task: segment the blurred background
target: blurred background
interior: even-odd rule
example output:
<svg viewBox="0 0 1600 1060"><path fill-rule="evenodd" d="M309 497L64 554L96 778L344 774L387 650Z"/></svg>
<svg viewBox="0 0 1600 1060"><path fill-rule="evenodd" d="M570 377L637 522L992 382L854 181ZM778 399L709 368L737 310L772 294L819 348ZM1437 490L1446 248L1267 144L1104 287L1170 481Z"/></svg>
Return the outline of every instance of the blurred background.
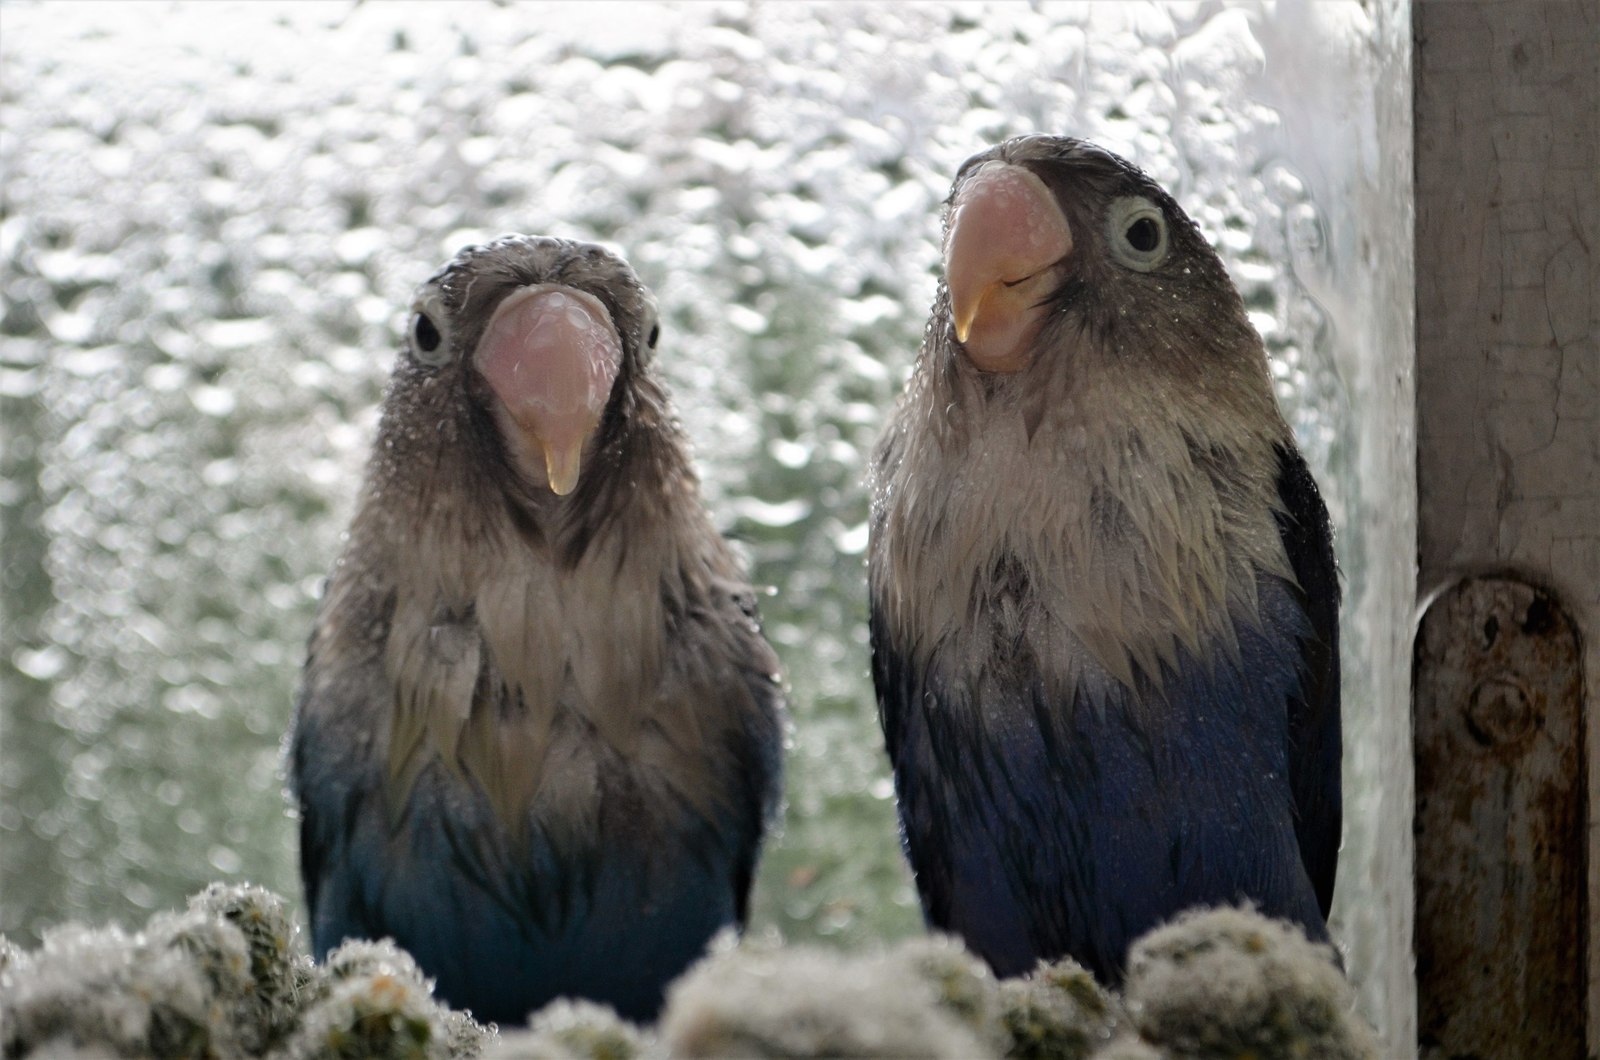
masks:
<svg viewBox="0 0 1600 1060"><path fill-rule="evenodd" d="M894 823L892 793L868 676L865 621L866 456L915 356L938 274L939 209L961 160L1008 135L1040 130L1092 138L1128 156L1169 187L1221 251L1271 352L1279 397L1330 502L1345 579L1347 829L1334 928L1373 1020L1385 1031L1385 982L1409 956L1409 757L1402 742L1414 577L1410 463L1410 235L1408 17L1401 0L1325 3L797 4L0 3L0 562L0 931L27 946L62 919L138 922L216 879L252 881L300 897L279 751L322 578L340 544L413 287L465 243L513 231L605 241L626 254L662 304L661 367L688 430L715 520L746 552L794 703L785 824L761 865L752 930L852 946L921 930Z"/></svg>

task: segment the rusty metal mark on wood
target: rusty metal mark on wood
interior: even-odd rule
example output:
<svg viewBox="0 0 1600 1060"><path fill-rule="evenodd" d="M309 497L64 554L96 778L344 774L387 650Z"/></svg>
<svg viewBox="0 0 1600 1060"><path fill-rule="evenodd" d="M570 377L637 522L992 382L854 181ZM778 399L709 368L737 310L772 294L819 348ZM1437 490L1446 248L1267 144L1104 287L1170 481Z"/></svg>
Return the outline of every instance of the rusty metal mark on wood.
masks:
<svg viewBox="0 0 1600 1060"><path fill-rule="evenodd" d="M1414 680L1416 779L1416 945L1421 1055L1425 1058L1581 1058L1584 1054L1586 904L1581 647L1575 626L1551 594L1511 578L1476 578L1459 583L1436 600L1423 618L1415 650Z"/></svg>

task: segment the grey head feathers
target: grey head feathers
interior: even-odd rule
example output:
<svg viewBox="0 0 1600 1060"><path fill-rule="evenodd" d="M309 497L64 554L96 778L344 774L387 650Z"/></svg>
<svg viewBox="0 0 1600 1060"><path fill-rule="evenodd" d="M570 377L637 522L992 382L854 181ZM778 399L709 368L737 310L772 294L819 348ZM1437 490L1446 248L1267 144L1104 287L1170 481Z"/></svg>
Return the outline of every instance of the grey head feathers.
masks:
<svg viewBox="0 0 1600 1060"><path fill-rule="evenodd" d="M684 749L717 741L738 712L718 701L702 712L693 688L706 678L674 660L670 616L693 611L744 586L739 564L704 512L683 436L651 368L658 328L653 298L624 261L599 246L549 238L514 236L467 248L420 287L385 401L377 438L345 552L334 570L313 639L313 657L357 662L392 694L367 697L362 725L385 755L392 809L403 807L418 774L436 760L485 789L503 822L520 827L527 807L552 823L585 819L562 802L591 797L606 754L626 755L675 798L709 809L708 781L684 767ZM570 496L555 494L514 438L473 356L498 308L514 291L554 284L596 299L615 328L620 356L614 381L584 446L583 473ZM722 666L744 651L766 675L778 670L770 648L753 633L745 643L709 647ZM310 667L308 704L341 698L318 695L319 674L343 672L331 665Z"/></svg>
<svg viewBox="0 0 1600 1060"><path fill-rule="evenodd" d="M1271 390L1264 349L1219 258L1172 197L1133 165L1091 144L1063 137L1029 136L1008 141L967 161L955 179L945 216L947 266L913 376L879 445L870 473L873 501L869 580L889 626L921 658L964 659L977 668L1022 655L1048 661L1046 681L1063 696L1084 681L1132 686L1139 674L1158 681L1181 649L1231 651L1234 621L1256 622L1256 580L1263 572L1293 580L1274 519L1277 447L1291 438ZM998 166L1024 169L1070 229L1069 253L1026 279L1036 292L1018 311L1036 314L1036 329L1005 371L981 370L957 337L950 286L952 221L968 187ZM1008 571L1030 571L1031 583L1019 589ZM1017 644L1019 652L994 655L996 641ZM999 275L998 294L1021 284Z"/></svg>

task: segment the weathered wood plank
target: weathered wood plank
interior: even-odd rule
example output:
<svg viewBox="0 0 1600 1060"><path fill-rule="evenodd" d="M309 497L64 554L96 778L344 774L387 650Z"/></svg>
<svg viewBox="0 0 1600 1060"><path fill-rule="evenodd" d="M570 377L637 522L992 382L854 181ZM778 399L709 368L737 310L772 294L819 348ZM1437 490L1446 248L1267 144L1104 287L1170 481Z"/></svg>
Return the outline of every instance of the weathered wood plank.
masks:
<svg viewBox="0 0 1600 1060"><path fill-rule="evenodd" d="M1560 594L1584 641L1587 804L1600 809L1600 520L1600 0L1416 0L1413 5L1414 47L1419 585L1423 598L1465 577L1492 571L1515 570ZM1570 1018L1585 1025L1586 1056L1600 1060L1600 936L1591 920L1600 908L1600 813L1591 812L1577 844L1587 863L1588 950L1579 957L1591 986Z"/></svg>
<svg viewBox="0 0 1600 1060"><path fill-rule="evenodd" d="M1550 594L1508 578L1476 578L1459 583L1436 600L1425 615L1417 642L1415 704L1418 1027L1421 1055L1426 1058L1581 1058L1584 1054L1586 888L1583 850L1584 810L1581 645L1573 623Z"/></svg>

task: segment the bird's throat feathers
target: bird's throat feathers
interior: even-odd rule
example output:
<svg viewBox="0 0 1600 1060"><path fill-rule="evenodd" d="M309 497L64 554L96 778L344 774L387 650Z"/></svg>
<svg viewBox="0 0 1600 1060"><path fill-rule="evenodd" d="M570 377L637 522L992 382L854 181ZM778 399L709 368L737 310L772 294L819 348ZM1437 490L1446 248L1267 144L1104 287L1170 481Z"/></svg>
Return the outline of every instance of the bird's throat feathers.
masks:
<svg viewBox="0 0 1600 1060"><path fill-rule="evenodd" d="M404 481L368 482L368 493L387 491L386 503L364 503L353 525L349 547L332 579L319 628L319 651L370 652L392 695L388 719L373 719L385 735L390 813L401 814L421 773L435 762L482 790L506 830L516 836L534 819L549 828L579 827L595 810L601 772L609 761L625 760L683 802L709 814L711 797L703 779L681 766L701 742L715 738L716 720L696 717L678 696L659 694L668 677L667 610L697 599L728 558L719 551L707 556L703 541L714 541L698 504L669 504L669 491L694 489L687 468L652 485L644 480L602 518L583 510L582 495L560 501L571 515L538 517L506 499L465 488L442 489L395 503ZM385 612L385 621L356 621L352 616ZM369 636L368 647L347 641Z"/></svg>
<svg viewBox="0 0 1600 1060"><path fill-rule="evenodd" d="M619 559L617 547L604 540L569 571L516 547L491 550L473 579L447 595L437 592L437 572L415 571L417 578L397 587L384 664L394 692L393 723L388 756L392 807L402 807L418 772L435 759L480 785L503 822L514 828L558 769L580 771L567 782L593 789L598 761L556 761L551 753L564 725L592 730L600 743L623 755L636 755L642 733L639 690L657 687L661 665L661 597L654 578L638 578L625 560L615 572L636 585L621 588L601 565ZM595 601L628 600L627 607L594 606ZM419 549L425 556L450 546Z"/></svg>
<svg viewBox="0 0 1600 1060"><path fill-rule="evenodd" d="M1233 416L1198 395L1155 391L1150 377L1108 385L1103 374L998 377L942 369L923 360L874 462L872 589L896 636L924 666L936 650L947 663L970 673L1026 655L1037 661L1052 691L1065 697L1084 680L1114 680L1132 689L1141 676L1158 686L1183 653L1194 659L1237 654L1236 622L1260 626L1257 579L1267 575L1294 581L1276 524L1276 451L1288 432L1274 406L1268 416Z"/></svg>

